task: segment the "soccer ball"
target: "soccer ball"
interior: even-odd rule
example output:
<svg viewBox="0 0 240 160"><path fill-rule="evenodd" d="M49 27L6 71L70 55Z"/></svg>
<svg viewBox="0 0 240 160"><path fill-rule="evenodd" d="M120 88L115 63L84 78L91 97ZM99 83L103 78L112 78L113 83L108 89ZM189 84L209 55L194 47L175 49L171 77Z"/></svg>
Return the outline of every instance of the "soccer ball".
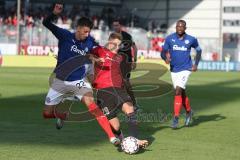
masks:
<svg viewBox="0 0 240 160"><path fill-rule="evenodd" d="M133 154L138 152L139 150L138 140L134 137L130 136L128 137L127 137L122 140L121 147L124 152L128 154Z"/></svg>

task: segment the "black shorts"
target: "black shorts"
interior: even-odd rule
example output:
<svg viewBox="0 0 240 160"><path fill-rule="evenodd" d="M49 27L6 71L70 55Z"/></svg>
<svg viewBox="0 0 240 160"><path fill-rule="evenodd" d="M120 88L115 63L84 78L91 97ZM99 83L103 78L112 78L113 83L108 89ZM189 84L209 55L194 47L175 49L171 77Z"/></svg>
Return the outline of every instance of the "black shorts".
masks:
<svg viewBox="0 0 240 160"><path fill-rule="evenodd" d="M128 94L127 92L124 88L120 88L108 87L110 88L106 88L97 90L97 105L101 108L103 112L107 117L108 119L112 119L116 117L117 117L117 115L122 108L122 105L127 102L133 103L132 102L131 98Z"/></svg>

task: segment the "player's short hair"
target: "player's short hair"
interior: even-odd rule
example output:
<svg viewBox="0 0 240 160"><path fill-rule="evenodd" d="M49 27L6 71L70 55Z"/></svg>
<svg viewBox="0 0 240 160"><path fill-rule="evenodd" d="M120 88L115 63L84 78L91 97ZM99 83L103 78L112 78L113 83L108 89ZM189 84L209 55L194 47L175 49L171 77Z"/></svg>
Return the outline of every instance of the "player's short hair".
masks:
<svg viewBox="0 0 240 160"><path fill-rule="evenodd" d="M114 32L109 35L109 39L120 39L118 40L122 41L122 35L119 33Z"/></svg>
<svg viewBox="0 0 240 160"><path fill-rule="evenodd" d="M84 27L85 26L90 28L91 30L93 27L93 23L89 18L85 17L80 17L82 18L78 19L77 23L77 27L80 26L80 27Z"/></svg>
<svg viewBox="0 0 240 160"><path fill-rule="evenodd" d="M186 25L186 21L181 19L182 20L178 20L177 23L183 23L185 27Z"/></svg>

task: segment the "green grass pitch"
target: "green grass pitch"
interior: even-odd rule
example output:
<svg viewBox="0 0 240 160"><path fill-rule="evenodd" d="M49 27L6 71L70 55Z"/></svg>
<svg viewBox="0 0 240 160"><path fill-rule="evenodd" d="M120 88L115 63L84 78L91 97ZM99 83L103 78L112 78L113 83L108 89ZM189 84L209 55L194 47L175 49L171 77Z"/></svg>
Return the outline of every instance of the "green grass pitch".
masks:
<svg viewBox="0 0 240 160"><path fill-rule="evenodd" d="M182 127L177 130L172 130L169 126L171 122L170 116L168 116L164 119L156 119L150 120L145 118L140 124L140 129L141 137L149 140L151 144L146 150L134 155L128 155L120 152L108 142L106 136L95 121L87 122L66 123L62 130L55 130L55 120L44 120L41 114L45 96L48 90L48 78L52 70L51 68L18 68L2 67L0 70L0 160L89 160L93 159L102 160L120 160L124 159L143 160L235 160L240 159L240 124L240 74L237 72L206 72L200 71L191 75L187 89L195 114L192 126L188 128ZM139 98L138 102L141 106L143 115L155 115L162 113L170 115L172 111L173 91L162 96L150 98ZM171 83L169 72L160 79ZM123 130L127 133L127 126L123 124ZM182 116L180 123L183 125L184 120ZM81 104L75 107L84 108Z"/></svg>

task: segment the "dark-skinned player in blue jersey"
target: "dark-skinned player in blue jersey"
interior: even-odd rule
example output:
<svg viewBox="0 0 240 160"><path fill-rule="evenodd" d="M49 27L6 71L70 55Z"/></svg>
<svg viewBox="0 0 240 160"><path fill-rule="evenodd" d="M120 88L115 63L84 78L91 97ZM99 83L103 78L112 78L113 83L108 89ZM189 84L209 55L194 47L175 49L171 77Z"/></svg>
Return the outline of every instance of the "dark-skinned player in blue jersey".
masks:
<svg viewBox="0 0 240 160"><path fill-rule="evenodd" d="M193 113L192 108L191 110L189 99L186 93L186 85L191 72L196 72L198 64L201 58L202 51L200 47L196 38L190 35L185 32L186 28L186 22L183 20L178 20L176 24L176 32L166 37L161 55L162 59L167 63L170 63L170 67L171 75L172 80L175 91L174 104L174 115L173 119L172 128L175 129L178 127L179 119L181 109L182 105L186 111L185 126L189 126L192 119ZM191 48L194 48L196 51L195 63L193 65L191 58L190 52L191 54Z"/></svg>
<svg viewBox="0 0 240 160"><path fill-rule="evenodd" d="M47 17L43 20L43 25L51 31L58 40L58 46L59 48L56 67L54 71L55 75L56 75L51 85L45 100L45 106L43 112L43 118L58 118L57 125L58 129L62 128L63 122L67 118L68 112L60 113L56 112L55 107L63 100L65 95L70 93L74 96L78 98L82 103L86 105L90 113L95 117L99 124L108 136L110 142L116 145L120 144L120 140L116 138L112 131L108 120L106 117L95 103L93 97L93 92L91 86L86 77L88 69L91 65L91 61L87 58L88 54L96 45L94 38L90 37L90 32L93 25L91 21L87 18L83 17L78 20L77 23L76 31L73 33L65 29L59 27L51 22L63 11L63 4L55 4L52 14ZM79 60L84 60L81 65Z"/></svg>

